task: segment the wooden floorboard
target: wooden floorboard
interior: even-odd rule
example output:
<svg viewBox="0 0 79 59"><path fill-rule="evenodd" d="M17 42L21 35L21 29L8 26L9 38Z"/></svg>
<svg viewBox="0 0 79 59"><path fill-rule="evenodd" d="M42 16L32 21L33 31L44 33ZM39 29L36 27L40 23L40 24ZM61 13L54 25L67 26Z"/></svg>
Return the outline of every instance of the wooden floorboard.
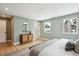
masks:
<svg viewBox="0 0 79 59"><path fill-rule="evenodd" d="M38 40L28 43L20 45L15 45L17 46L13 45L13 43L9 41L10 42L0 43L0 55L5 55L9 53L16 52L18 50L20 50L24 48L28 48L32 46L40 44L44 42L45 41L39 40Z"/></svg>

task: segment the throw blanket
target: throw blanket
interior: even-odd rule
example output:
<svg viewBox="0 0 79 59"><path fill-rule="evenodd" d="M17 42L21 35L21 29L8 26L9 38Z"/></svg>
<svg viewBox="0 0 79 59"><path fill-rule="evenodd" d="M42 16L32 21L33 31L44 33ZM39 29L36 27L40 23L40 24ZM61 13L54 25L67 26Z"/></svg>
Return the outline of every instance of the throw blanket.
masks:
<svg viewBox="0 0 79 59"><path fill-rule="evenodd" d="M38 56L41 51L46 47L52 44L56 41L58 40L56 39L52 40L49 40L41 44L31 48L30 55L31 56Z"/></svg>
<svg viewBox="0 0 79 59"><path fill-rule="evenodd" d="M79 54L78 54L73 51L65 51L65 44L70 40L64 39L56 39L52 40L49 40L46 42L37 46L32 48L30 52L30 56L39 56L37 55L42 56L78 56Z"/></svg>
<svg viewBox="0 0 79 59"><path fill-rule="evenodd" d="M61 39L55 42L49 46L45 48L40 52L39 56L78 56L79 54L78 54L73 51L65 51L65 44L69 41L66 39Z"/></svg>

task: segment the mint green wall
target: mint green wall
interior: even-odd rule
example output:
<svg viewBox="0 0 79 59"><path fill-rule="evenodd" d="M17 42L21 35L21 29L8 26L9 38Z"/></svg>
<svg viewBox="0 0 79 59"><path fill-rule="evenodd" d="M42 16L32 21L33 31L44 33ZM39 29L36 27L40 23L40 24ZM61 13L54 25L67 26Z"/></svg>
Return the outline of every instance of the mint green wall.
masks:
<svg viewBox="0 0 79 59"><path fill-rule="evenodd" d="M14 38L13 36L14 40L13 39L14 43L20 42L20 36L19 38L20 34L24 33L22 31L22 24L25 22L29 23L27 25L27 29L28 31L32 31L32 33L34 33L33 30L34 25L33 25L35 21L30 19L25 18L17 16L14 16L14 20L13 18L14 24L14 31L13 29L14 33L13 31L14 35Z"/></svg>
<svg viewBox="0 0 79 59"><path fill-rule="evenodd" d="M44 38L53 39L61 39L61 38L74 40L79 39L79 13L74 13L72 14L63 16L49 19L45 20L40 22L40 28L41 26L40 31L40 36ZM77 17L78 19L78 34L77 35L75 34L63 34L63 21L64 19L73 18L73 17ZM51 33L46 33L42 30L44 30L44 23L45 21L49 21L50 20L52 24L52 28Z"/></svg>
<svg viewBox="0 0 79 59"><path fill-rule="evenodd" d="M78 27L78 34L77 35L73 34L63 34L63 20L66 19L76 17L78 17L78 21L79 19L79 13L76 13L72 14L64 16L53 18L45 20L40 22L40 37L51 39L59 39L63 38L67 39L65 38L75 40L79 38L79 26ZM13 38L14 43L16 43L20 41L19 35L23 33L22 30L22 25L25 21L26 22L28 23L28 27L27 25L28 29L27 27L28 31L32 31L33 34L34 32L34 22L37 22L35 21L30 19L17 16L14 16L13 21L13 28L14 26L13 33L14 33ZM43 26L45 21L49 21L50 20L52 24L52 29L51 33L46 33L42 30L44 30L44 27ZM79 25L79 21L78 24Z"/></svg>

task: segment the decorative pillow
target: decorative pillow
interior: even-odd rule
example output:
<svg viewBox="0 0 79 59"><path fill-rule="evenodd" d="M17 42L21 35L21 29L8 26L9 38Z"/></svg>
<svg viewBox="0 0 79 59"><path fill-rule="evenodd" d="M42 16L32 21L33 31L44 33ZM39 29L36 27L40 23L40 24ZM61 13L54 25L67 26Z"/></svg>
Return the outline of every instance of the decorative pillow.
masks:
<svg viewBox="0 0 79 59"><path fill-rule="evenodd" d="M68 51L70 51L74 49L74 44L71 42L67 42L65 46L65 50Z"/></svg>
<svg viewBox="0 0 79 59"><path fill-rule="evenodd" d="M75 42L74 40L74 51L78 53L79 53L79 40L78 38Z"/></svg>

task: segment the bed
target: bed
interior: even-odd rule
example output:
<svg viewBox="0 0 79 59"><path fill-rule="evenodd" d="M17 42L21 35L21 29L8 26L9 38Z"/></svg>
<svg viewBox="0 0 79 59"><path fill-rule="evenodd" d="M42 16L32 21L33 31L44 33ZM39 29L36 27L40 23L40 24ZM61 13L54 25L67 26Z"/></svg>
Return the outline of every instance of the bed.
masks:
<svg viewBox="0 0 79 59"><path fill-rule="evenodd" d="M64 39L55 39L53 40L49 40L46 42L35 47L33 47L29 50L32 50L30 52L30 56L78 56L79 54L74 52L75 51L65 51L65 44L70 40Z"/></svg>

